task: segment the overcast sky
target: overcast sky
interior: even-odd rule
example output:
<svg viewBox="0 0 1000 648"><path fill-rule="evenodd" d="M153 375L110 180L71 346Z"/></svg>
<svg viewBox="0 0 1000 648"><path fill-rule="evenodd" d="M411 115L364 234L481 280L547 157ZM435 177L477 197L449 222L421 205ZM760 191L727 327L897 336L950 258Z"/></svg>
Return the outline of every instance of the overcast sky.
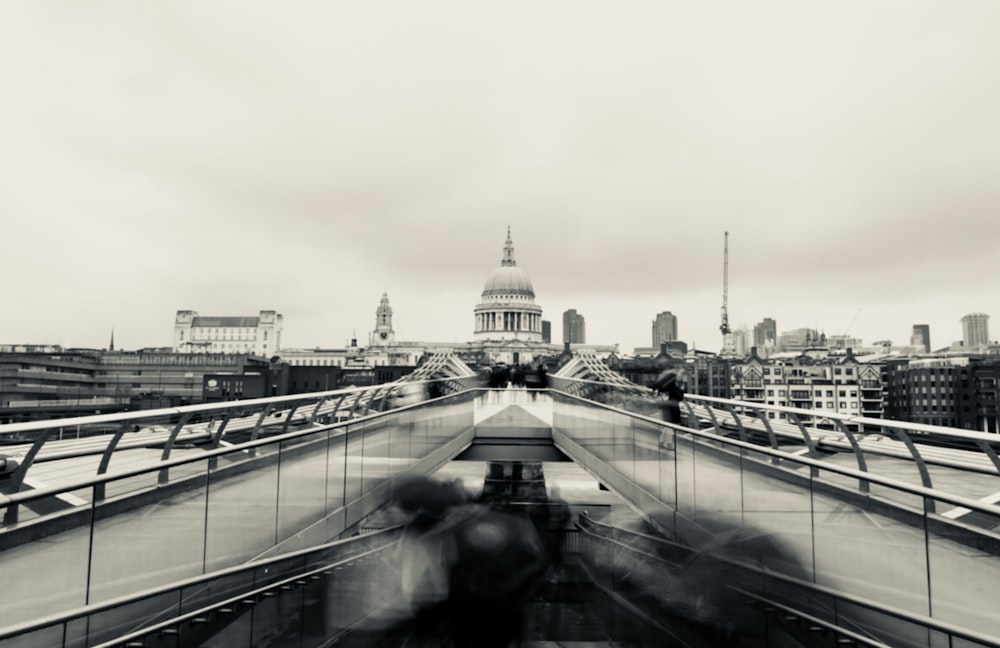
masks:
<svg viewBox="0 0 1000 648"><path fill-rule="evenodd" d="M106 347L113 327L118 348L170 345L176 309L193 309L204 315L251 315L268 308L284 314L286 347L341 347L354 333L365 342L383 290L391 297L397 340L469 341L483 284L500 261L507 225L511 226L518 264L529 276L558 342L563 310L575 308L586 317L588 343L649 346L651 319L665 309L678 315L681 338L704 350L720 349L724 231L730 231L729 314L733 328L773 316L780 332L801 327L905 344L915 323L929 323L935 348L961 338L960 317L978 311L1000 316L1000 1L920 0L671 2L505 1L91 1L8 0L0 4L0 274L3 290L0 342Z"/></svg>

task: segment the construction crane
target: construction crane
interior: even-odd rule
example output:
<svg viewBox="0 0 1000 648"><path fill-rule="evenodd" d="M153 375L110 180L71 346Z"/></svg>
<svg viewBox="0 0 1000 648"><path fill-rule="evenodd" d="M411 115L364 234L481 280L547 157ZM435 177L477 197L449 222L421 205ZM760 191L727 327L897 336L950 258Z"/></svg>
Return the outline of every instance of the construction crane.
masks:
<svg viewBox="0 0 1000 648"><path fill-rule="evenodd" d="M728 231L726 231L724 241L724 265L723 288L723 298L721 310L721 320L720 331L724 336L729 335L731 331L729 326L727 304L728 296Z"/></svg>

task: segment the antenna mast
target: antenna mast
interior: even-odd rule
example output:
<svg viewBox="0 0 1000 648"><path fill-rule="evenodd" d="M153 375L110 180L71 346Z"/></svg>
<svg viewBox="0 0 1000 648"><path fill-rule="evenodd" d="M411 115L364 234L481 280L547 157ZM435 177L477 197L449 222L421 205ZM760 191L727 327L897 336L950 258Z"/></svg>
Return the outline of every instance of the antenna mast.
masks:
<svg viewBox="0 0 1000 648"><path fill-rule="evenodd" d="M729 326L727 305L728 297L728 231L726 231L724 241L724 267L723 298L721 312L721 321L720 330L723 335L729 335L731 331Z"/></svg>

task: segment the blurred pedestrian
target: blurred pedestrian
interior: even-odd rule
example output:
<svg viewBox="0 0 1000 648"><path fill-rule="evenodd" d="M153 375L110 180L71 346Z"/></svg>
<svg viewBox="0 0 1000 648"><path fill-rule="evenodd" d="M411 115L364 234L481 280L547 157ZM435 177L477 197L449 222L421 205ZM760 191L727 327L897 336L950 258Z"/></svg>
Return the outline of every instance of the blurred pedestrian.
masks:
<svg viewBox="0 0 1000 648"><path fill-rule="evenodd" d="M399 545L402 594L411 615L410 620L418 642L439 642L444 636L457 648L505 648L521 634L525 607L529 594L548 564L542 543L528 520L515 515L468 502L467 496L455 482L441 482L425 477L409 479L397 487L396 498L400 508L414 516Z"/></svg>
<svg viewBox="0 0 1000 648"><path fill-rule="evenodd" d="M667 399L662 406L662 413L664 421L673 424L681 424L682 417L680 403L684 398L684 392L680 384L681 374L674 370L666 370L659 375L652 385L652 389L659 394L665 395Z"/></svg>

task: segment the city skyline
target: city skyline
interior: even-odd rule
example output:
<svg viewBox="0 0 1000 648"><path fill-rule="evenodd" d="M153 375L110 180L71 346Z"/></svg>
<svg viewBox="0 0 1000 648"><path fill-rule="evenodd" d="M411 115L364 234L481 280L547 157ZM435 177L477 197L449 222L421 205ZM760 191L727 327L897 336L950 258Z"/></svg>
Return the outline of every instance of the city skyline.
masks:
<svg viewBox="0 0 1000 648"><path fill-rule="evenodd" d="M381 9L361 3L316 4L292 13L265 3L246 2L238 20L207 3L187 2L71 6L57 2L6 4L0 10L0 76L8 90L0 110L0 215L8 246L0 260L6 288L0 342L105 348L114 329L118 348L169 346L174 312L187 308L209 316L276 310L284 315L286 347L341 346L352 337L366 341L383 291L392 302L396 340L468 342L483 282L499 264L507 225L555 340L562 340L560 314L572 308L586 314L588 343L619 344L623 353L649 344L649 320L667 309L677 316L682 340L707 351L721 350L723 231L729 231L729 323L734 330L773 317L779 332L802 328L907 346L914 324L928 324L935 349L962 339L961 317L1000 305L995 269L1000 159L1000 88L992 82L1000 4L912 2L904 8L861 1L813 8L789 1L726 5L725 12L683 3L623 7L563 2L524 7L439 1Z"/></svg>

